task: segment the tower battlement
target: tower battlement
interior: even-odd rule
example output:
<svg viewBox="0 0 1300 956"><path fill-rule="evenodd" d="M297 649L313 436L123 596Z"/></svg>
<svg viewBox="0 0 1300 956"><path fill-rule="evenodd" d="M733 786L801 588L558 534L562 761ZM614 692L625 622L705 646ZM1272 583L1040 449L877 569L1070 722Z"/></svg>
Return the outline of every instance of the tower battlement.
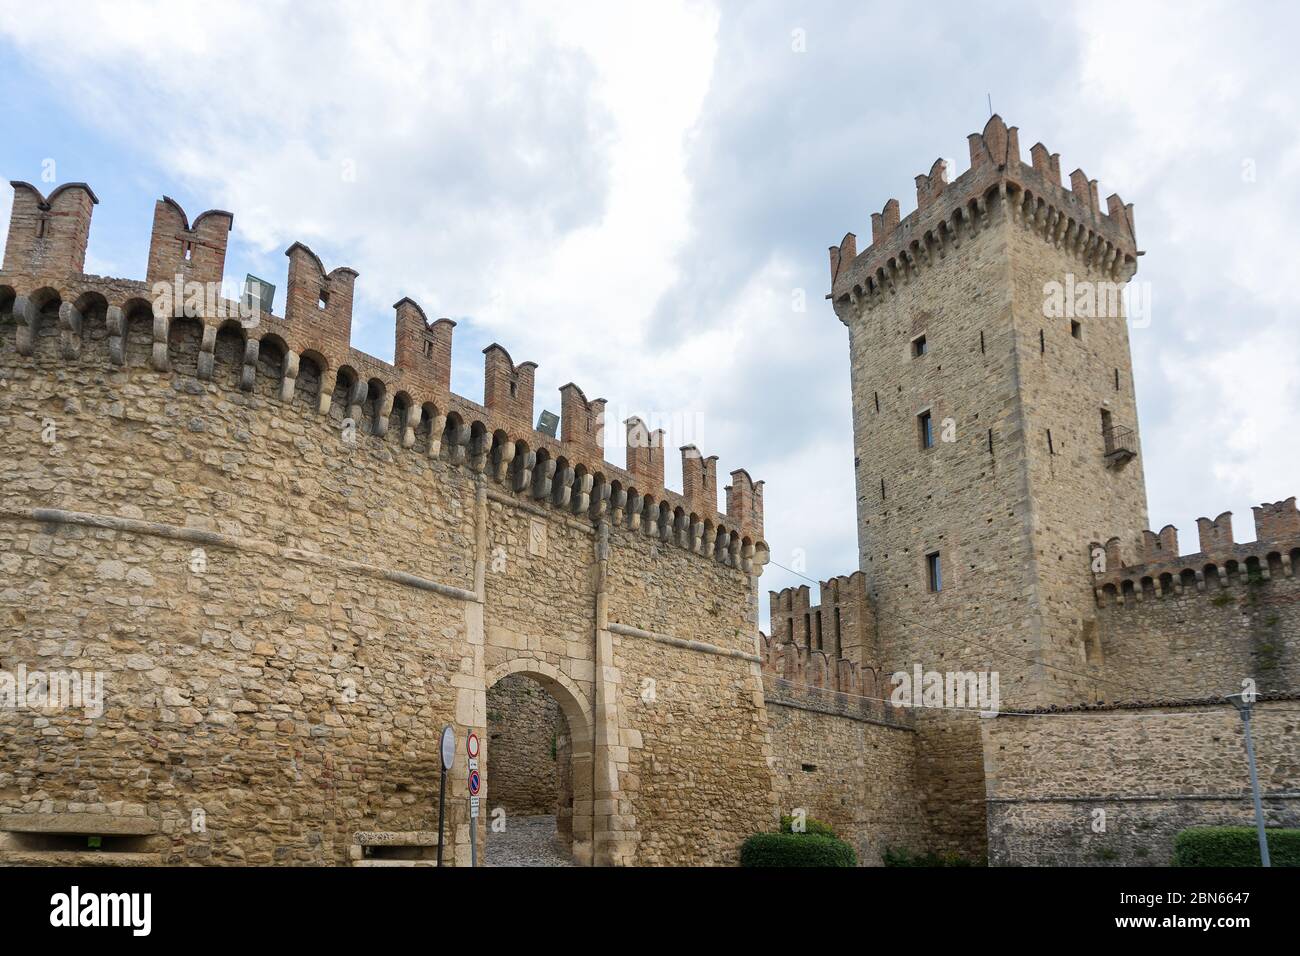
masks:
<svg viewBox="0 0 1300 956"><path fill-rule="evenodd" d="M180 205L166 196L156 204L145 282L83 274L91 211L98 200L85 184L67 184L45 197L27 183L14 183L15 201L0 284L0 324L12 325L14 347L23 357L34 358L46 338L56 338L59 358L76 360L90 343L106 344L108 365L145 366L163 374L184 367L202 381L224 381L248 393L270 374L279 402L309 402L315 413L353 419L358 433L483 471L527 497L658 537L747 572L760 572L767 555L762 518L762 486L741 469L733 472L724 513L693 471L682 494L663 487L662 437L629 447L626 470L604 461L604 399L589 400L573 382L561 388L561 436L557 439L532 427L535 362L516 362L496 342L484 349L484 402L480 404L450 392L453 320L428 320L418 303L406 296L396 302L394 363L389 363L351 347L351 331L356 270L343 265L330 269L306 244L290 244L285 315L240 312L240 304L218 297L171 294L194 282L220 287L233 214L211 209L190 222Z"/></svg>
<svg viewBox="0 0 1300 956"><path fill-rule="evenodd" d="M953 182L947 182L947 163L940 157L927 173L916 176L917 208L901 219L898 199L888 199L881 212L871 215L872 243L859 254L855 234L847 233L839 245L830 247L831 299L838 311L843 303L865 301L869 306L876 297L889 294L982 229L1001 212L1038 233L1044 240L1077 256L1082 264L1124 282L1135 272L1138 254L1131 203L1126 205L1117 193L1108 196L1104 211L1098 199L1098 185L1079 168L1070 174L1069 187L1062 185L1059 156L1039 142L1032 147L1030 164L1022 163L1017 131L994 114L981 132L968 136L971 167Z"/></svg>

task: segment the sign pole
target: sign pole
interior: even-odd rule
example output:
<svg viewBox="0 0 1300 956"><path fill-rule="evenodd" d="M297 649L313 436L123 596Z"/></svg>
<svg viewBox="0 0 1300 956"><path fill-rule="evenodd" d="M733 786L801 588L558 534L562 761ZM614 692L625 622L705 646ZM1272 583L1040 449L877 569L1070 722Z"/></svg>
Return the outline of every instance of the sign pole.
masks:
<svg viewBox="0 0 1300 956"><path fill-rule="evenodd" d="M447 771L445 765L440 771L440 784L438 826L437 867L442 867L443 863L444 829L444 812Z"/></svg>
<svg viewBox="0 0 1300 956"><path fill-rule="evenodd" d="M479 739L474 731L470 731L467 738L467 748L469 779L470 836L471 850L471 867L477 867L477 821L479 814L479 801L480 777L478 769Z"/></svg>
<svg viewBox="0 0 1300 956"><path fill-rule="evenodd" d="M443 863L443 854L445 839L445 800L447 771L453 766L455 750L455 734L451 726L444 726L441 736L440 747L441 765L438 822L437 866L441 867Z"/></svg>

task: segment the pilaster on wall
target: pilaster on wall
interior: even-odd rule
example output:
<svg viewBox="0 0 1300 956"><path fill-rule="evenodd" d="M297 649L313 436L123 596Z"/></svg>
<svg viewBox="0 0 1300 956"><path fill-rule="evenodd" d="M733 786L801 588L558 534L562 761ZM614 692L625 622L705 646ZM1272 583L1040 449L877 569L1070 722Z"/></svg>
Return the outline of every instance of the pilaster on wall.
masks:
<svg viewBox="0 0 1300 956"><path fill-rule="evenodd" d="M595 865L631 865L635 860L638 839L630 801L622 794L619 778L619 761L626 763L626 748L620 747L620 726L618 699L622 681L620 670L614 665L613 638L608 626L608 599L607 588L609 541L609 524L602 520L597 528L596 549L595 699L593 760L594 764L593 852Z"/></svg>

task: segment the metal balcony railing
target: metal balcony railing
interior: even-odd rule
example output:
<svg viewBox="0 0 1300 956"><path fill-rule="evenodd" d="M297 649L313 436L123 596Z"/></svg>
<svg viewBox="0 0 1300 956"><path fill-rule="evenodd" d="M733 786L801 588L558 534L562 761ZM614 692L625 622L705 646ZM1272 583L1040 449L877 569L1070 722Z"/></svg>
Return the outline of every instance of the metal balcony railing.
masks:
<svg viewBox="0 0 1300 956"><path fill-rule="evenodd" d="M1129 427L1120 425L1112 425L1104 430L1105 456L1108 465L1122 465L1136 456L1136 437L1133 429Z"/></svg>

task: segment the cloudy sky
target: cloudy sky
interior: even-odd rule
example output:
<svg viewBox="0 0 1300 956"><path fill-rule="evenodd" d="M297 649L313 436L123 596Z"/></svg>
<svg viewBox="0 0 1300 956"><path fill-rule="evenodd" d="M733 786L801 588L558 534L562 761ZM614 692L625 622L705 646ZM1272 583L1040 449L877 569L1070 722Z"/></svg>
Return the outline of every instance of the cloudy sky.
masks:
<svg viewBox="0 0 1300 956"><path fill-rule="evenodd" d="M676 447L688 441L767 482L767 532L775 561L821 579L855 566L847 334L823 299L829 283L826 248L850 230L869 237L869 214L892 196L914 208L913 178L941 155L967 167L966 135L983 127L991 103L1028 145L1040 141L1134 205L1153 321L1132 335L1152 524L1176 523L1193 551L1196 516L1234 510L1239 541L1253 537L1249 506L1300 492L1300 293L1291 228L1300 207L1300 89L1288 79L1300 11L1284 3L936 3L534 4L445 5L368 3L0 3L0 95L7 134L0 138L0 176L43 184L87 180L98 193L87 271L143 279L153 201L167 193L191 215L218 207L236 214L227 277L256 273L284 288L289 243L307 242L326 262L359 270L353 345L391 360L393 303L404 294L457 321L453 388L480 401L483 346L497 340L517 359L539 362L537 408L559 409L557 388L569 380L610 401L611 420L641 413L670 425L669 486L680 487ZM803 580L772 565L762 582L773 589ZM0 200L0 236L10 212Z"/></svg>

